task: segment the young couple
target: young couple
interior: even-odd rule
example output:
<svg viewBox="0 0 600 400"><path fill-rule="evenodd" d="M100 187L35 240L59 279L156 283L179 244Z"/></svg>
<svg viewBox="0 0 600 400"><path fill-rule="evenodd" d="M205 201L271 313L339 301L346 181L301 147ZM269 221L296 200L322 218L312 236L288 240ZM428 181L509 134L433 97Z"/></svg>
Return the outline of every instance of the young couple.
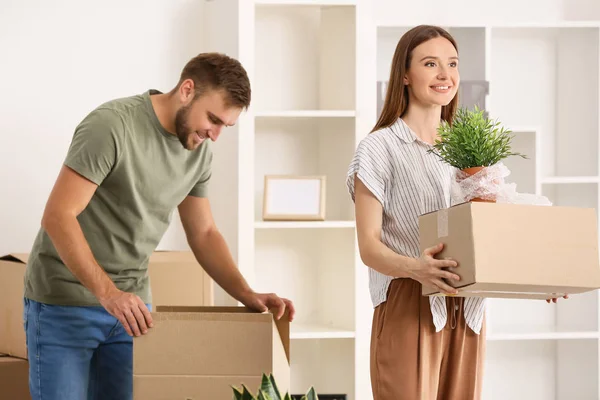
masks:
<svg viewBox="0 0 600 400"><path fill-rule="evenodd" d="M63 165L49 197L27 267L25 281L24 320L30 368L30 390L33 400L132 400L132 339L152 329L151 302L147 272L148 260L168 226L173 211L177 207L190 247L200 264L221 288L252 310L273 311L278 318L287 310L294 319L294 303L273 293L256 293L241 276L213 219L207 197L207 187L211 177L211 142L217 140L223 128L235 124L241 112L249 107L251 96L250 82L241 63L217 52L198 55L187 63L175 88L166 94L154 90L102 104L85 117L76 128ZM348 186L356 207L357 229L361 256L370 271L370 288L375 310L372 335L371 368L375 400L428 399L479 399L485 340L484 305L483 301L421 297L421 283L438 286L444 293L454 291L440 279L457 277L441 268L454 266L455 262L434 260L440 246L418 254L417 215L448 206L451 169L426 153L435 139L440 120L451 120L456 109L459 80L457 45L449 34L438 27L418 26L402 37L395 52L384 110L372 133L361 142L348 170Z"/></svg>

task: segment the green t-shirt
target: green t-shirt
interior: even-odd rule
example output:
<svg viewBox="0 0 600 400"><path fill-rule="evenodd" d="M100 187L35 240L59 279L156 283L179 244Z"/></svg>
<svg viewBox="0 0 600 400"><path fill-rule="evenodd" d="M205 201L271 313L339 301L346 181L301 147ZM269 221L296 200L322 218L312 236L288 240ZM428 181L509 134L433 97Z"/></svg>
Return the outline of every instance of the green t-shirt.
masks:
<svg viewBox="0 0 600 400"><path fill-rule="evenodd" d="M77 127L64 164L99 186L85 210L78 216L79 223L97 261L121 291L137 293L146 304L152 302L147 271L148 261L170 223L174 210L188 195L202 197L207 196L207 186L211 173L212 154L209 139L193 151L185 149L176 136L167 132L159 122L151 104L150 95L159 92L150 90L142 94L107 102L91 112ZM99 305L98 300L74 277L61 260L43 227L36 236L28 262L25 279L25 296L36 301L52 304L71 305Z"/></svg>

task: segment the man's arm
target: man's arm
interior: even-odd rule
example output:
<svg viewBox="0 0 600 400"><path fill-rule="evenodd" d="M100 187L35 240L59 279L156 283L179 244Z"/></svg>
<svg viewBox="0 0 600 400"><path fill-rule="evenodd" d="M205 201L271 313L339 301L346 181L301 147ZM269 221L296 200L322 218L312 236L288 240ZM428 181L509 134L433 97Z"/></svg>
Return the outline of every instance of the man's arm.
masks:
<svg viewBox="0 0 600 400"><path fill-rule="evenodd" d="M235 264L227 244L215 224L208 199L201 197L189 196L179 205L179 213L189 246L200 264L216 283L234 298L248 307L262 312L272 308L277 309L277 318L281 318L288 307L291 321L294 315L294 308L291 300L280 298L273 293L263 294L255 293L250 287Z"/></svg>
<svg viewBox="0 0 600 400"><path fill-rule="evenodd" d="M63 166L47 202L42 219L42 226L50 237L62 260L79 281L98 298L104 297L116 288L112 281L97 263L85 238L77 219L78 215L83 211L88 204L96 189L97 185L81 176L66 166Z"/></svg>
<svg viewBox="0 0 600 400"><path fill-rule="evenodd" d="M144 303L135 295L120 291L97 262L78 222L77 216L85 209L97 188L96 184L83 177L68 167L63 166L47 202L42 219L42 226L48 234L60 257L66 266L73 274L101 303L106 309L122 323L129 334L138 336L141 330L145 334L148 325L152 326L151 316Z"/></svg>

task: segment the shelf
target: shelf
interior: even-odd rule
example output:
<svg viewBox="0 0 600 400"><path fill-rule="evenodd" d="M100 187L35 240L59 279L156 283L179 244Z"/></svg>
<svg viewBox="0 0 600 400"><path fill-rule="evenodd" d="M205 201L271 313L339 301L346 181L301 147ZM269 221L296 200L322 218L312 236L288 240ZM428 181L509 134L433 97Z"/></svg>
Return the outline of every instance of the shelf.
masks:
<svg viewBox="0 0 600 400"><path fill-rule="evenodd" d="M441 26L462 29L484 28L501 29L510 28L514 29L525 28L548 29L559 28L595 28L600 27L600 21L559 21L537 22L500 22L496 23L492 22L488 23L468 22L463 22L457 21L450 24L445 20L443 21L429 21L426 23ZM406 24L401 22L397 24L377 23L377 29L390 30L404 29L405 26L413 26L412 23Z"/></svg>
<svg viewBox="0 0 600 400"><path fill-rule="evenodd" d="M289 110L307 110L308 116L314 116L314 110L324 110L325 117L333 110L355 110L356 21L356 2L323 0L319 1L287 1L280 2L263 2L255 11L255 73L253 95L255 92L254 107L259 110L267 110L267 116L273 115L275 111L282 111L284 116L288 116ZM341 111L343 117L351 116L345 111Z"/></svg>
<svg viewBox="0 0 600 400"><path fill-rule="evenodd" d="M264 176L269 175L322 175L326 177L325 194L325 218L329 221L348 221L354 219L354 208L345 183L348 166L355 149L355 120L351 118L306 118L295 120L286 118L280 119L262 118L255 121L255 164L254 171L255 195L254 200L255 210L255 221L262 221L264 190Z"/></svg>
<svg viewBox="0 0 600 400"><path fill-rule="evenodd" d="M517 399L540 400L554 399L559 400L584 399L598 399L598 339L592 340L564 340L552 341L548 340L532 341L496 341L487 343L485 367L485 375L482 398L491 400L502 399Z"/></svg>
<svg viewBox="0 0 600 400"><path fill-rule="evenodd" d="M355 275L350 267L355 260L355 231L351 229L316 229L308 234L305 230L289 229L256 229L255 234L255 257L254 266L257 278L255 291L264 292L274 292L293 301L296 309L296 315L291 329L296 329L300 337L349 337L356 324L354 312Z"/></svg>
<svg viewBox="0 0 600 400"><path fill-rule="evenodd" d="M279 111L275 110L276 111L260 111L254 113L255 117L260 118L348 118L357 116L355 110L283 110Z"/></svg>
<svg viewBox="0 0 600 400"><path fill-rule="evenodd" d="M355 334L353 331L337 329L326 325L308 324L298 324L292 323L291 326L290 339L325 339L348 338L354 338Z"/></svg>
<svg viewBox="0 0 600 400"><path fill-rule="evenodd" d="M347 0L255 0L255 4L258 6L264 5L273 6L283 5L282 6L288 5L297 6L329 6L333 5L335 6L356 5L357 1Z"/></svg>
<svg viewBox="0 0 600 400"><path fill-rule="evenodd" d="M502 334L490 334L486 337L488 341L510 341L533 340L565 340L588 339L600 339L600 332L551 332L543 333L516 333L512 334L508 333Z"/></svg>
<svg viewBox="0 0 600 400"><path fill-rule="evenodd" d="M355 389L354 371L357 366L355 346L355 340L292 340L290 346L291 359L290 366L292 376L290 394L296 394L305 393L309 387L313 386L320 396L324 394L347 394L349 400L359 400L366 399L370 397L357 395Z"/></svg>
<svg viewBox="0 0 600 400"><path fill-rule="evenodd" d="M451 6L444 7L436 13L431 12L432 3L424 2L413 2L408 8L404 2L394 1L375 1L374 16L377 24L386 26L428 24L442 26L479 27L483 26L500 27L559 27L598 26L600 19L600 3L596 0L536 0L532 1L512 0L507 0L500 2L493 1L483 2L453 2ZM434 3L440 6L447 4L439 1Z"/></svg>
<svg viewBox="0 0 600 400"><path fill-rule="evenodd" d="M546 196L555 206L575 207L596 208L598 207L598 183L590 183L570 182L566 180L558 184L555 181L550 184L544 184L542 188L542 195Z"/></svg>
<svg viewBox="0 0 600 400"><path fill-rule="evenodd" d="M531 26L495 27L490 28L490 116L506 126L538 126L541 139L539 156L540 170L547 176L593 176L598 174L599 87L600 31L597 25L577 22L572 24L560 24L556 27ZM520 65L536 65L536 68L523 69ZM520 60L523 64L516 65L515 60ZM531 91L523 88L536 88Z"/></svg>
<svg viewBox="0 0 600 400"><path fill-rule="evenodd" d="M501 341L506 340L564 339L571 339L600 338L598 331L598 291L592 291L584 293L570 295L568 299L559 299L557 303L548 303L542 300L508 299L488 299L488 325L491 340ZM585 318L580 317L585 314Z"/></svg>
<svg viewBox="0 0 600 400"><path fill-rule="evenodd" d="M596 183L600 183L600 177L596 176L555 176L553 177L548 177L542 178L542 184L577 184Z"/></svg>
<svg viewBox="0 0 600 400"><path fill-rule="evenodd" d="M525 28L548 29L559 28L563 29L574 28L595 28L600 27L600 22L596 21L557 21L555 22L533 22L529 23L525 22L510 23L510 22L490 25L493 28Z"/></svg>
<svg viewBox="0 0 600 400"><path fill-rule="evenodd" d="M355 221L259 221L255 222L255 229L324 229L331 228L329 229L344 228L355 228Z"/></svg>
<svg viewBox="0 0 600 400"><path fill-rule="evenodd" d="M600 27L600 22L596 21L556 21L554 22L550 21L548 22L514 22L516 23L506 22L488 25L493 29L501 28L520 29L528 29L532 28L539 29L567 29L590 28L595 28Z"/></svg>
<svg viewBox="0 0 600 400"><path fill-rule="evenodd" d="M539 127L535 126L507 126L505 127L514 133L516 135L526 133L537 133L540 129Z"/></svg>

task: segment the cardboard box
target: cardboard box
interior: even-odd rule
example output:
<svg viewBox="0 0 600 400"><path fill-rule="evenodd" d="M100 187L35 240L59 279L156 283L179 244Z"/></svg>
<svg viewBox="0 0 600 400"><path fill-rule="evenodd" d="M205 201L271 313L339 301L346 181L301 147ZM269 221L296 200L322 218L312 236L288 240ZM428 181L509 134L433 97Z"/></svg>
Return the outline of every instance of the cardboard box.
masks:
<svg viewBox="0 0 600 400"><path fill-rule="evenodd" d="M26 360L0 355L0 399L15 400L32 400L29 391L29 366Z"/></svg>
<svg viewBox="0 0 600 400"><path fill-rule="evenodd" d="M274 320L273 314L252 312L244 307L158 307L153 314L154 327L146 335L134 338L134 400L166 400L175 399L198 400L231 400L233 396L232 386L241 387L242 383L255 393L260 386L262 374L273 374L282 393L290 389L289 319L287 314L279 321Z"/></svg>
<svg viewBox="0 0 600 400"><path fill-rule="evenodd" d="M153 308L157 305L208 306L213 304L213 287L212 280L195 259L192 252L179 252L159 251L153 253L150 258L149 272L153 297ZM26 359L27 353L23 320L23 304L24 278L28 254L11 254L0 258L0 353L5 353L15 357Z"/></svg>
<svg viewBox="0 0 600 400"><path fill-rule="evenodd" d="M460 264L454 271L462 278L455 286L460 289L458 296L468 296L545 299L600 289L600 269L598 251L597 217L594 209L585 208L470 202L421 216L419 222L421 251L440 242L445 243L445 248L436 258L450 257ZM440 295L438 290L424 285L422 295Z"/></svg>
<svg viewBox="0 0 600 400"><path fill-rule="evenodd" d="M191 251L157 251L150 256L149 271L153 300L152 298L153 308L159 306L212 306L214 302L214 296L213 281L199 264Z"/></svg>
<svg viewBox="0 0 600 400"><path fill-rule="evenodd" d="M25 343L25 334L23 320L23 305L24 279L26 264L28 258L28 254L13 254L0 257L0 353L2 353L25 359L27 358L27 351Z"/></svg>

